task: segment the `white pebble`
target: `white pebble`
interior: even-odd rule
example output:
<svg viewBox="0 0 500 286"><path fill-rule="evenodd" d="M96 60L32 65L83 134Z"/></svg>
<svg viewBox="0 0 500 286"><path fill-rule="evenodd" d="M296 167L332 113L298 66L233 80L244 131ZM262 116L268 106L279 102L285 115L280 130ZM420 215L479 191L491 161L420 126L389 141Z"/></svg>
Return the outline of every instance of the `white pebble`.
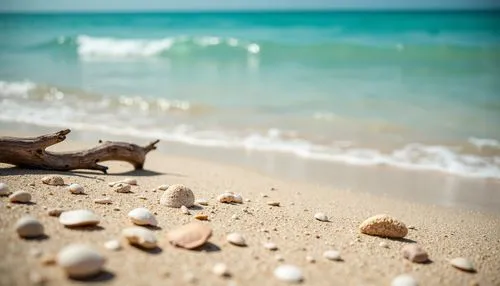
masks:
<svg viewBox="0 0 500 286"><path fill-rule="evenodd" d="M263 244L264 248L265 248L272 251L278 250L278 246L275 243L271 242L266 242Z"/></svg>
<svg viewBox="0 0 500 286"><path fill-rule="evenodd" d="M316 261L314 257L312 256L308 256L310 255L306 256L306 261L310 263L315 263Z"/></svg>
<svg viewBox="0 0 500 286"><path fill-rule="evenodd" d="M105 262L105 258L96 251L88 246L79 244L74 244L68 246L64 248L58 253L57 258L57 264L63 268L70 277L79 278L83 278L95 275L101 271L101 269Z"/></svg>
<svg viewBox="0 0 500 286"><path fill-rule="evenodd" d="M389 248L389 246L387 242L383 241L379 243L379 246L385 248Z"/></svg>
<svg viewBox="0 0 500 286"><path fill-rule="evenodd" d="M17 191L13 193L12 193L9 197L10 202L17 203L27 203L31 201L31 194L27 192L23 191Z"/></svg>
<svg viewBox="0 0 500 286"><path fill-rule="evenodd" d="M459 257L451 260L450 259L450 264L456 268L466 271L473 272L475 271L474 265L473 264L469 259L461 257Z"/></svg>
<svg viewBox="0 0 500 286"><path fill-rule="evenodd" d="M104 247L109 250L116 251L120 250L122 248L121 244L119 240L110 240L104 243Z"/></svg>
<svg viewBox="0 0 500 286"><path fill-rule="evenodd" d="M84 189L81 185L77 184L71 184L68 188L69 191L73 194L84 194Z"/></svg>
<svg viewBox="0 0 500 286"><path fill-rule="evenodd" d="M11 193L9 188L7 184L3 183L0 183L0 196L7 196Z"/></svg>
<svg viewBox="0 0 500 286"><path fill-rule="evenodd" d="M180 208L181 212L184 214L189 215L191 214L189 210L186 206L182 205Z"/></svg>
<svg viewBox="0 0 500 286"><path fill-rule="evenodd" d="M213 266L212 271L213 273L219 276L230 276L230 273L228 268L226 264L224 263L217 263Z"/></svg>
<svg viewBox="0 0 500 286"><path fill-rule="evenodd" d="M158 190L162 190L163 191L168 189L169 185L167 184L163 184L165 185L161 185L157 187Z"/></svg>
<svg viewBox="0 0 500 286"><path fill-rule="evenodd" d="M139 225L146 225L157 226L157 221L155 217L148 209L144 208L138 208L134 209L128 213L128 216L133 223Z"/></svg>
<svg viewBox="0 0 500 286"><path fill-rule="evenodd" d="M292 283L297 283L302 281L303 279L303 275L301 269L296 266L292 265L281 265L276 268L273 273L275 277L279 280Z"/></svg>
<svg viewBox="0 0 500 286"><path fill-rule="evenodd" d="M284 261L285 260L283 256L279 254L276 254L274 258L276 258L274 259L280 262Z"/></svg>
<svg viewBox="0 0 500 286"><path fill-rule="evenodd" d="M394 278L391 283L391 286L418 286L418 282L411 276L407 274L403 274Z"/></svg>
<svg viewBox="0 0 500 286"><path fill-rule="evenodd" d="M20 237L26 238L30 238L42 236L44 233L44 228L42 224L36 219L30 216L27 216L20 218L16 223L15 227L16 231Z"/></svg>
<svg viewBox="0 0 500 286"><path fill-rule="evenodd" d="M89 210L80 209L82 210L77 210L67 211L63 212L59 217L59 222L64 225L69 227L84 226L89 226L96 225L100 222L100 218L96 214Z"/></svg>
<svg viewBox="0 0 500 286"><path fill-rule="evenodd" d="M228 242L229 242L234 245L241 246L246 246L246 242L244 238L241 234L237 233L229 233L226 238Z"/></svg>
<svg viewBox="0 0 500 286"><path fill-rule="evenodd" d="M155 234L151 230L141 227L130 227L122 230L122 235L128 240L130 244L139 246L144 248L151 249L157 247L157 240Z"/></svg>
<svg viewBox="0 0 500 286"><path fill-rule="evenodd" d="M314 216L315 219L321 221L326 222L328 221L328 217L323 213L316 213Z"/></svg>
<svg viewBox="0 0 500 286"><path fill-rule="evenodd" d="M208 200L207 200L203 198L199 198L201 199L197 199L195 202L200 205L207 206L208 204Z"/></svg>
<svg viewBox="0 0 500 286"><path fill-rule="evenodd" d="M327 250L329 251L325 251L323 254L324 257L330 260L337 261L341 261L342 259L340 255L340 252L336 250Z"/></svg>

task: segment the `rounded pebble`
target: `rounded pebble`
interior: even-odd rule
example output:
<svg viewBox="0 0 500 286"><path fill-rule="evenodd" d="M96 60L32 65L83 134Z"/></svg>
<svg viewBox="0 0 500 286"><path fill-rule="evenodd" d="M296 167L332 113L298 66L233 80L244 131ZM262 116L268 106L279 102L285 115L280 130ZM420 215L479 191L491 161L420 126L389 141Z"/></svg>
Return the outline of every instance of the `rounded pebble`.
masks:
<svg viewBox="0 0 500 286"><path fill-rule="evenodd" d="M10 202L17 203L27 203L31 201L31 194L27 192L23 191L17 191L13 193L12 193L9 197Z"/></svg>
<svg viewBox="0 0 500 286"><path fill-rule="evenodd" d="M429 260L427 252L420 246L416 244L408 244L403 247L401 251L403 255L403 257L411 261L412 262L419 263L423 263L428 261Z"/></svg>
<svg viewBox="0 0 500 286"><path fill-rule="evenodd" d="M102 267L105 263L105 258L96 251L90 247L85 245L78 244L74 244L68 246L64 248L58 253L57 258L57 264L63 268L70 277L79 278L84 278L92 276L100 272Z"/></svg>
<svg viewBox="0 0 500 286"><path fill-rule="evenodd" d="M0 183L0 196L7 196L11 193L9 188L7 184L3 183Z"/></svg>
<svg viewBox="0 0 500 286"><path fill-rule="evenodd" d="M201 198L196 200L196 204L203 205L203 206L207 206L208 204L208 200Z"/></svg>
<svg viewBox="0 0 500 286"><path fill-rule="evenodd" d="M180 207L181 212L184 214L189 215L191 214L189 210L186 206L184 206L184 205Z"/></svg>
<svg viewBox="0 0 500 286"><path fill-rule="evenodd" d="M167 184L163 184L165 185L161 185L156 188L159 190L160 190L164 191L168 189L169 185Z"/></svg>
<svg viewBox="0 0 500 286"><path fill-rule="evenodd" d="M168 187L166 191L162 195L160 199L160 204L165 205L169 207L175 208L179 208L183 205L187 207L190 207L194 205L195 198L192 190L185 186L180 184L176 184Z"/></svg>
<svg viewBox="0 0 500 286"><path fill-rule="evenodd" d="M228 268L226 264L224 263L217 263L213 266L212 271L213 273L219 276L226 276L224 277L230 276L230 273Z"/></svg>
<svg viewBox="0 0 500 286"><path fill-rule="evenodd" d="M212 233L212 229L208 225L200 223L194 222L184 225L172 230L167 233L167 239L172 245L188 249L193 249L203 245L211 237Z"/></svg>
<svg viewBox="0 0 500 286"><path fill-rule="evenodd" d="M81 185L77 184L71 184L68 188L69 191L73 194L84 194L84 189Z"/></svg>
<svg viewBox="0 0 500 286"><path fill-rule="evenodd" d="M63 178L59 176L55 175L51 175L42 178L42 182L45 184L55 186L61 186L65 184Z"/></svg>
<svg viewBox="0 0 500 286"><path fill-rule="evenodd" d="M298 283L302 281L303 279L303 275L301 269L296 266L292 265L281 265L276 268L273 273L275 277L279 280L291 283Z"/></svg>
<svg viewBox="0 0 500 286"><path fill-rule="evenodd" d="M63 212L59 217L59 222L64 225L70 227L85 226L89 226L96 225L100 222L100 218L96 214L89 210L82 209L78 210L67 211Z"/></svg>
<svg viewBox="0 0 500 286"><path fill-rule="evenodd" d="M115 185L114 186L114 191L118 193L131 193L131 185L123 183L119 183Z"/></svg>
<svg viewBox="0 0 500 286"><path fill-rule="evenodd" d="M234 245L241 246L246 246L246 242L244 237L241 234L237 233L229 233L226 238L228 242Z"/></svg>
<svg viewBox="0 0 500 286"><path fill-rule="evenodd" d="M328 221L328 217L323 213L316 213L314 216L315 219L321 221L326 222Z"/></svg>
<svg viewBox="0 0 500 286"><path fill-rule="evenodd" d="M275 243L271 242L266 242L263 244L264 248L265 248L272 251L278 250L278 246Z"/></svg>
<svg viewBox="0 0 500 286"><path fill-rule="evenodd" d="M15 227L16 231L20 237L26 238L30 238L42 236L44 233L44 228L42 224L36 219L30 216L27 216L20 218L16 223Z"/></svg>
<svg viewBox="0 0 500 286"><path fill-rule="evenodd" d="M323 253L323 257L327 258L328 260L337 261L341 261L342 259L339 251L335 250L328 250Z"/></svg>
<svg viewBox="0 0 500 286"><path fill-rule="evenodd" d="M454 267L461 270L469 272L475 272L475 269L473 264L469 259L461 257L459 257L450 260L450 264Z"/></svg>
<svg viewBox="0 0 500 286"><path fill-rule="evenodd" d="M52 208L48 210L47 213L50 216L59 217L64 210L60 208Z"/></svg>
<svg viewBox="0 0 500 286"><path fill-rule="evenodd" d="M379 243L379 246L385 248L389 248L389 246L387 242L383 241Z"/></svg>
<svg viewBox="0 0 500 286"><path fill-rule="evenodd" d="M314 257L312 256L308 256L310 255L306 256L306 261L310 263L315 263L316 261Z"/></svg>
<svg viewBox="0 0 500 286"><path fill-rule="evenodd" d="M109 250L116 251L120 250L122 248L121 244L119 240L110 240L104 243L104 247Z"/></svg>
<svg viewBox="0 0 500 286"><path fill-rule="evenodd" d="M416 279L411 276L407 274L403 274L394 278L391 283L391 286L418 286L418 283Z"/></svg>
<svg viewBox="0 0 500 286"><path fill-rule="evenodd" d="M157 240L154 232L150 230L143 227L128 227L130 228L125 228L122 232L123 237L127 239L130 244L148 249L151 249L157 247Z"/></svg>
<svg viewBox="0 0 500 286"><path fill-rule="evenodd" d="M361 233L375 236L397 238L402 238L406 236L408 232L406 225L402 222L385 214L379 214L371 217L365 220L359 227Z"/></svg>
<svg viewBox="0 0 500 286"><path fill-rule="evenodd" d="M155 217L148 209L144 208L138 208L134 209L128 213L128 216L133 223L139 225L146 225L157 226L157 221Z"/></svg>

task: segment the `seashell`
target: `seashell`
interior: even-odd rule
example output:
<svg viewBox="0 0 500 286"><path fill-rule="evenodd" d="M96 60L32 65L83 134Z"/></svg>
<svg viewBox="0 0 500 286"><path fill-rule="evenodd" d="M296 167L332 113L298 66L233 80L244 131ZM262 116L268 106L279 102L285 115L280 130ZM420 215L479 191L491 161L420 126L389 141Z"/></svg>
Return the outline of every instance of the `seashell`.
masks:
<svg viewBox="0 0 500 286"><path fill-rule="evenodd" d="M179 208L183 205L187 207L190 207L194 205L194 200L195 200L193 192L186 186L179 184L169 186L167 190L163 194L160 200L160 204L175 208Z"/></svg>
<svg viewBox="0 0 500 286"><path fill-rule="evenodd" d="M184 205L180 207L181 212L184 214L189 215L191 214L189 210L186 206L184 206Z"/></svg>
<svg viewBox="0 0 500 286"><path fill-rule="evenodd" d="M161 185L156 188L159 190L163 190L164 191L168 189L169 185L167 184L163 184L165 185Z"/></svg>
<svg viewBox="0 0 500 286"><path fill-rule="evenodd" d="M59 217L64 210L59 208L52 208L47 211L47 214L50 216Z"/></svg>
<svg viewBox="0 0 500 286"><path fill-rule="evenodd" d="M94 203L101 204L112 204L112 200L108 198L104 198L100 199L96 199L95 198Z"/></svg>
<svg viewBox="0 0 500 286"><path fill-rule="evenodd" d="M157 226L157 221L155 217L148 209L144 208L138 208L134 209L128 213L128 216L133 223L139 225L146 225Z"/></svg>
<svg viewBox="0 0 500 286"><path fill-rule="evenodd" d="M450 259L450 264L454 267L464 271L470 272L474 272L476 271L473 264L469 259L461 257L459 257L451 260Z"/></svg>
<svg viewBox="0 0 500 286"><path fill-rule="evenodd" d="M264 248L265 248L272 251L278 250L278 246L274 243L272 242L267 242L263 244Z"/></svg>
<svg viewBox="0 0 500 286"><path fill-rule="evenodd" d="M122 248L121 244L119 240L110 240L104 243L104 247L109 250L116 251L120 250Z"/></svg>
<svg viewBox="0 0 500 286"><path fill-rule="evenodd" d="M192 223L186 224L168 232L167 235L167 239L172 245L188 249L193 249L198 247L204 244L209 239L212 234L212 229L207 225L199 223L193 222Z"/></svg>
<svg viewBox="0 0 500 286"><path fill-rule="evenodd" d="M276 268L273 273L275 277L279 280L286 282L293 283L298 283L302 281L303 279L303 275L301 269L296 266L292 265L281 265Z"/></svg>
<svg viewBox="0 0 500 286"><path fill-rule="evenodd" d="M73 244L64 248L58 253L57 258L57 264L62 267L65 271L70 277L79 278L83 278L92 276L100 272L102 267L105 263L105 258L96 251L88 246L79 244Z"/></svg>
<svg viewBox="0 0 500 286"><path fill-rule="evenodd" d="M59 176L54 175L50 175L42 178L42 182L45 184L55 186L61 186L65 184L63 178Z"/></svg>
<svg viewBox="0 0 500 286"><path fill-rule="evenodd" d="M82 209L78 210L67 211L63 212L59 217L59 222L64 225L69 227L88 226L96 225L100 222L100 218L96 214L89 210Z"/></svg>
<svg viewBox="0 0 500 286"><path fill-rule="evenodd" d="M232 192L225 192L217 197L217 200L222 203L243 203L243 199L241 195L240 194L236 194Z"/></svg>
<svg viewBox="0 0 500 286"><path fill-rule="evenodd" d="M195 219L207 221L208 219L208 215L204 214L199 213L201 214L196 214L194 217Z"/></svg>
<svg viewBox="0 0 500 286"><path fill-rule="evenodd" d="M7 196L11 193L9 188L7 184L3 183L0 183L0 196Z"/></svg>
<svg viewBox="0 0 500 286"><path fill-rule="evenodd" d="M201 198L199 200L198 198L195 202L200 205L207 206L208 204L208 200Z"/></svg>
<svg viewBox="0 0 500 286"><path fill-rule="evenodd" d="M128 184L123 183L119 183L114 185L114 191L118 193L131 193L131 186Z"/></svg>
<svg viewBox="0 0 500 286"><path fill-rule="evenodd" d="M280 202L274 201L271 201L267 202L268 205L273 206L279 207L280 206Z"/></svg>
<svg viewBox="0 0 500 286"><path fill-rule="evenodd" d="M315 219L321 221L326 222L328 221L328 217L323 213L316 213L314 216Z"/></svg>
<svg viewBox="0 0 500 286"><path fill-rule="evenodd" d="M402 251L403 257L413 262L418 263L423 263L429 260L427 252L420 246L415 244L408 244L403 247L401 251Z"/></svg>
<svg viewBox="0 0 500 286"><path fill-rule="evenodd" d="M16 231L20 237L26 238L30 238L42 236L44 233L44 228L42 224L36 219L30 216L24 216L17 221L15 227Z"/></svg>
<svg viewBox="0 0 500 286"><path fill-rule="evenodd" d="M84 194L84 189L81 185L77 184L71 184L68 188L69 191L73 194Z"/></svg>
<svg viewBox="0 0 500 286"><path fill-rule="evenodd" d="M411 276L407 274L403 274L394 278L391 283L391 286L418 286L418 283L416 279Z"/></svg>
<svg viewBox="0 0 500 286"><path fill-rule="evenodd" d="M328 260L337 261L341 261L342 259L339 251L335 250L328 250L323 253L323 257L327 258Z"/></svg>
<svg viewBox="0 0 500 286"><path fill-rule="evenodd" d="M27 192L23 191L17 191L13 193L9 196L9 198L10 202L17 203L26 203L30 202L31 198L31 194Z"/></svg>
<svg viewBox="0 0 500 286"><path fill-rule="evenodd" d="M123 229L122 234L129 242L130 244L142 247L142 248L151 249L157 247L157 240L154 232L150 230L143 227L131 227Z"/></svg>
<svg viewBox="0 0 500 286"><path fill-rule="evenodd" d="M219 276L226 277L230 276L230 273L228 268L226 264L222 263L217 263L213 266L212 271L213 273Z"/></svg>
<svg viewBox="0 0 500 286"><path fill-rule="evenodd" d="M361 233L375 236L397 238L401 238L407 235L408 230L404 223L400 221L385 214L379 214L371 217L365 220L359 227Z"/></svg>
<svg viewBox="0 0 500 286"><path fill-rule="evenodd" d="M246 246L246 242L244 237L241 234L237 233L229 233L226 238L228 242L234 245L241 246Z"/></svg>
<svg viewBox="0 0 500 286"><path fill-rule="evenodd" d="M243 199L241 195L242 194L234 194L233 197L233 202L235 203L239 203L239 204L243 203Z"/></svg>

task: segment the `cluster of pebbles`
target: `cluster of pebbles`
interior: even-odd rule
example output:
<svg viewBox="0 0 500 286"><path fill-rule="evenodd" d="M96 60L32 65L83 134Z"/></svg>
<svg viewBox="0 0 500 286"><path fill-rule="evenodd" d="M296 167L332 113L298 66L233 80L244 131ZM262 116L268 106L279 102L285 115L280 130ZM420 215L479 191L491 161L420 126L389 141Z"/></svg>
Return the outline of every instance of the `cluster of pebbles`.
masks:
<svg viewBox="0 0 500 286"><path fill-rule="evenodd" d="M46 258L44 263L55 263L61 267L69 277L77 279L91 277L101 272L106 262L106 258L89 245L75 243L63 247L55 257ZM131 210L127 216L134 226L123 229L121 234L123 239L131 245L144 249L153 249L158 247L158 241L154 232L146 227L155 227L159 225L155 216L150 210L141 207ZM201 248L212 237L212 229L208 223L193 222L177 227L167 232L166 239L172 246L191 250ZM405 224L397 219L385 214L380 214L371 217L362 222L359 227L359 231L364 234L377 237L398 239L403 238L408 234L408 229ZM183 214L190 214L189 208L196 204L206 206L210 203L205 199L196 200L193 191L189 188L180 184L174 185L161 185L156 189L164 191L159 203L172 208L179 208ZM58 217L59 222L67 228L91 227L96 226L100 223L100 217L91 210L86 209L68 210L54 208L47 211L47 215ZM41 222L31 216L23 216L15 223L15 230L21 238L29 239L45 236L45 229ZM305 279L302 270L297 266L290 264L283 264L274 269L273 273L276 279L291 283L300 283ZM401 250L401 256L413 263L426 263L430 261L428 254L420 244L405 244ZM24 191L11 192L6 183L0 183L0 196L8 196L11 203L30 203L32 194ZM126 193L131 192L131 186L138 184L134 178L108 183L117 193ZM458 269L469 272L476 272L473 264L468 258L458 257L448 261L452 266ZM243 199L241 194L226 192L219 195L217 199L220 203L235 204L243 204ZM418 281L410 275L403 274L393 278L391 286L401 286L418 285ZM229 244L240 247L248 247L247 241L243 235L236 232L227 234L226 239ZM212 271L216 276L227 277L233 276L228 267L225 263L219 262L212 267ZM66 186L61 176L47 176L42 179L42 183L53 186ZM328 260L335 261L343 261L340 251L332 249L324 252L323 257ZM107 250L117 251L123 249L120 240L114 239L102 243ZM73 194L84 194L84 188L78 184L69 184L66 189ZM263 247L270 251L278 251L278 247L274 242L263 242ZM329 222L328 217L323 213L319 212L314 215L314 219L323 222ZM93 200L98 204L112 204L111 200L107 198ZM198 214L194 218L201 220L208 220L208 215ZM307 256L306 260L311 263L316 263L315 257ZM268 205L278 207L280 203L272 200ZM388 248L388 244L382 240L380 247ZM276 260L283 261L282 257L277 255Z"/></svg>

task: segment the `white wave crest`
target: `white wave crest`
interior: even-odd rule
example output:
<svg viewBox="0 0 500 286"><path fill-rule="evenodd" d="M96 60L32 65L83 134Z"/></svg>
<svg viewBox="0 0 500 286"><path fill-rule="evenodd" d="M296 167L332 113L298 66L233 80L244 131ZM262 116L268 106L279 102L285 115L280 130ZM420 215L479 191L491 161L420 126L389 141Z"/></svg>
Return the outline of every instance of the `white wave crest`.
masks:
<svg viewBox="0 0 500 286"><path fill-rule="evenodd" d="M486 147L496 148L500 148L500 142L496 140L492 139L485 139L473 137L470 137L468 140L469 143L473 145L479 149L482 149Z"/></svg>
<svg viewBox="0 0 500 286"><path fill-rule="evenodd" d="M0 97L18 97L27 98L28 96L28 92L32 90L37 86L33 83L28 81L16 82L10 82L0 81Z"/></svg>

